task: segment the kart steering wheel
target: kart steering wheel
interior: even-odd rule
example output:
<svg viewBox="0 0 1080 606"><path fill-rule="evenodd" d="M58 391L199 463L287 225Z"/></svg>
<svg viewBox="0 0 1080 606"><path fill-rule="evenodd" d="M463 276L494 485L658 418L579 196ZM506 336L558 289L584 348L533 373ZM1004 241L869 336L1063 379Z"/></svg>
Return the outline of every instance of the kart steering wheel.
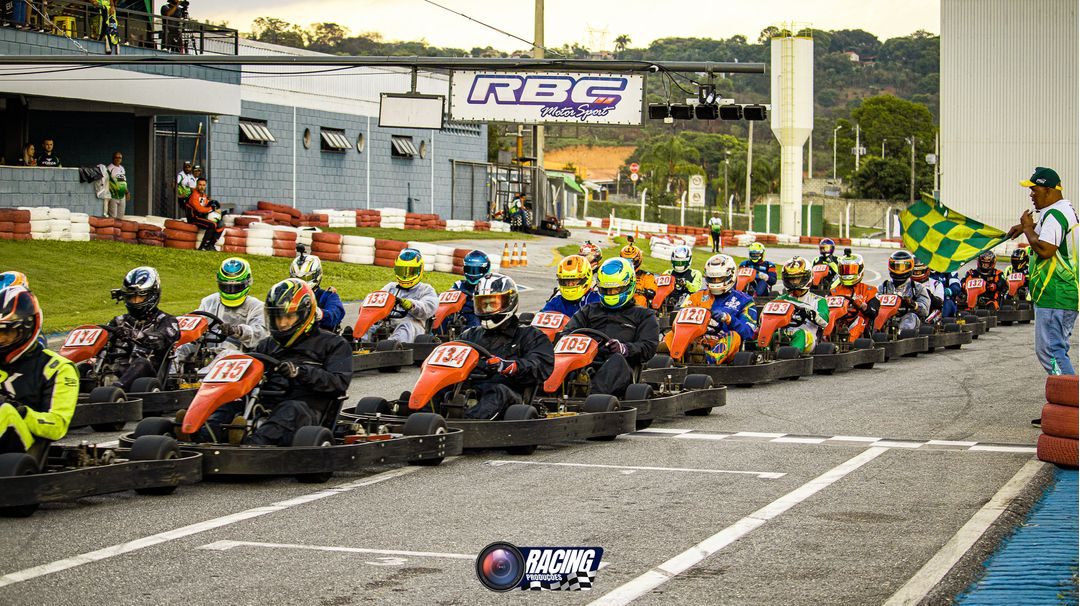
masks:
<svg viewBox="0 0 1080 606"><path fill-rule="evenodd" d="M281 361L271 356L256 352L248 352L243 354L262 362L267 368L276 369L281 363Z"/></svg>
<svg viewBox="0 0 1080 606"><path fill-rule="evenodd" d="M189 313L188 315L199 316L204 317L208 319L207 333L213 333L215 339L206 339L207 342L214 343L219 343L224 342L228 337L218 328L224 323L219 317L212 313L198 310Z"/></svg>
<svg viewBox="0 0 1080 606"><path fill-rule="evenodd" d="M481 355L477 365L472 372L482 373L481 377L485 378L496 373L486 365L486 360L495 356L490 351L476 343L461 339L447 342L448 343L459 343L471 347Z"/></svg>
<svg viewBox="0 0 1080 606"><path fill-rule="evenodd" d="M572 330L569 334L582 334L590 337L596 340L601 344L605 343L612 339L604 333L595 329L585 327Z"/></svg>

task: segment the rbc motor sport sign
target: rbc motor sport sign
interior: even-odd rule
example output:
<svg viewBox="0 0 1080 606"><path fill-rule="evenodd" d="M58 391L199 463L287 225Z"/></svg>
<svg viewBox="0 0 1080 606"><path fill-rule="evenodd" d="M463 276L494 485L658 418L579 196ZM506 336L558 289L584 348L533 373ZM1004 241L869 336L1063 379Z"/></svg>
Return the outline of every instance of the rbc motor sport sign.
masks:
<svg viewBox="0 0 1080 606"><path fill-rule="evenodd" d="M644 76L593 73L462 71L454 71L451 76L451 119L461 121L483 121L523 123L571 123L637 125L642 123Z"/></svg>

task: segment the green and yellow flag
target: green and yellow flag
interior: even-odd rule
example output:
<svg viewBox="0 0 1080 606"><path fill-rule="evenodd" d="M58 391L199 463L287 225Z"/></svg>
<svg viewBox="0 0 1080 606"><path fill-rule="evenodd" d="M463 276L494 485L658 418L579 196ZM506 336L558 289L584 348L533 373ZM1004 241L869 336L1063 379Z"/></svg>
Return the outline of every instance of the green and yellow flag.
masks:
<svg viewBox="0 0 1080 606"><path fill-rule="evenodd" d="M985 251L998 245L1006 239L1006 233L969 218L956 211L950 209L930 198L925 197L900 215L904 246L919 260L927 264L932 271L953 272Z"/></svg>

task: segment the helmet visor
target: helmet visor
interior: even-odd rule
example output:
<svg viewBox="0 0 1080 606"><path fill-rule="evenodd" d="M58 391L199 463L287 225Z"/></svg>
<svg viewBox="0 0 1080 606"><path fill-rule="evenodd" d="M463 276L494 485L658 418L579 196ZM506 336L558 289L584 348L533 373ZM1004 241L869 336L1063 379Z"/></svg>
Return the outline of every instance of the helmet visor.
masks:
<svg viewBox="0 0 1080 606"><path fill-rule="evenodd" d="M138 291L124 293L125 302L130 305L136 306L145 303L148 297L146 293Z"/></svg>
<svg viewBox="0 0 1080 606"><path fill-rule="evenodd" d="M396 277L402 281L409 281L414 280L420 277L423 268L422 265L407 265L397 264L394 269Z"/></svg>
<svg viewBox="0 0 1080 606"><path fill-rule="evenodd" d="M475 295L473 301L475 312L478 316L487 316L504 312L510 308L511 296L511 292L502 292L489 294Z"/></svg>
<svg viewBox="0 0 1080 606"><path fill-rule="evenodd" d="M854 262L841 262L838 267L838 274L841 278L848 277L857 277L859 273L859 265Z"/></svg>
<svg viewBox="0 0 1080 606"><path fill-rule="evenodd" d="M797 273L784 271L783 276L783 283L788 290L803 290L808 288L812 279L810 272L799 272Z"/></svg>
<svg viewBox="0 0 1080 606"><path fill-rule="evenodd" d="M705 279L707 287L712 294L722 294L731 289L735 282L730 276L725 277L721 276L716 277L706 276Z"/></svg>
<svg viewBox="0 0 1080 606"><path fill-rule="evenodd" d="M11 345L18 340L22 331L22 322L0 322L0 347L6 347Z"/></svg>
<svg viewBox="0 0 1080 606"><path fill-rule="evenodd" d="M558 278L558 283L559 287L564 288L573 288L583 286L586 284L587 280L585 277L575 277L571 278Z"/></svg>
<svg viewBox="0 0 1080 606"><path fill-rule="evenodd" d="M220 292L226 295L238 295L244 293L250 286L247 280L241 281L219 281L218 284Z"/></svg>
<svg viewBox="0 0 1080 606"><path fill-rule="evenodd" d="M284 334L290 333L297 329L303 321L304 317L299 310L293 311L287 311L281 307L266 307L266 314L270 324L271 329L276 332Z"/></svg>
<svg viewBox="0 0 1080 606"><path fill-rule="evenodd" d="M894 259L889 261L889 269L891 273L898 275L908 275L913 271L914 267L913 261L909 259L902 259L896 260Z"/></svg>
<svg viewBox="0 0 1080 606"><path fill-rule="evenodd" d="M613 296L618 295L625 291L628 287L624 285L616 285L614 286L604 287L602 286L598 288L601 295L606 296Z"/></svg>

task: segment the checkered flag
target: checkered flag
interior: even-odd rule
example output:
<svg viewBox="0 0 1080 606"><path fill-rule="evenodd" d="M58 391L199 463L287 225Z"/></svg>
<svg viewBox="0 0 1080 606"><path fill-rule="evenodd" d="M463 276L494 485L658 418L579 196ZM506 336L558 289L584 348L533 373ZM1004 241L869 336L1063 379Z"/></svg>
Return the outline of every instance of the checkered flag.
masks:
<svg viewBox="0 0 1080 606"><path fill-rule="evenodd" d="M1004 232L967 217L929 198L925 198L914 204L900 216L904 246L913 253L916 258L928 265L931 270L941 272L952 272L980 254L1004 241L1007 237Z"/></svg>
<svg viewBox="0 0 1080 606"><path fill-rule="evenodd" d="M530 581L528 586L522 589L541 591L584 591L591 590L595 579L596 571L590 570L581 570L577 572L561 581L556 582L536 581Z"/></svg>

